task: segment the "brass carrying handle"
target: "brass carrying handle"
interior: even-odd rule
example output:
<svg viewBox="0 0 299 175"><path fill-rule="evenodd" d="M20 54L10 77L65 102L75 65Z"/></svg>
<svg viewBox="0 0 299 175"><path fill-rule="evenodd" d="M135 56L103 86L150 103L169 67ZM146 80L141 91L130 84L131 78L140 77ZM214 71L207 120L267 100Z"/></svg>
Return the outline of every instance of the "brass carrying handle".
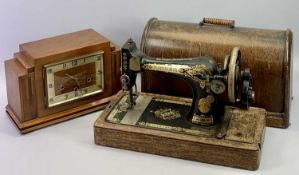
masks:
<svg viewBox="0 0 299 175"><path fill-rule="evenodd" d="M204 26L202 25L207 24L220 25L229 26L230 28L234 28L235 26L235 22L236 21L227 19L211 18L203 18L201 22L199 24L200 26Z"/></svg>

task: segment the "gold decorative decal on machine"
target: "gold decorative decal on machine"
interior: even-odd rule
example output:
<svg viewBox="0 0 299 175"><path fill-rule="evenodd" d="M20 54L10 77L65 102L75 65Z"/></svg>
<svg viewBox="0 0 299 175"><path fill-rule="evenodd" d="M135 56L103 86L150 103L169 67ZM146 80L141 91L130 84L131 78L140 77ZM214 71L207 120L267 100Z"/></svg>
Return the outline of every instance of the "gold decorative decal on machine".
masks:
<svg viewBox="0 0 299 175"><path fill-rule="evenodd" d="M186 65L174 64L164 64L150 63L146 63L143 65L143 69L148 70L154 71L158 71L170 73L181 74L190 77L194 77L195 75L202 74L210 74L210 72L205 65L202 64L193 66L191 67Z"/></svg>
<svg viewBox="0 0 299 175"><path fill-rule="evenodd" d="M143 65L143 69L147 70L156 71L166 72L171 73L182 74L183 70L188 69L190 68L186 65L170 64L161 64L151 63L147 63Z"/></svg>
<svg viewBox="0 0 299 175"><path fill-rule="evenodd" d="M206 81L204 80L200 80L198 81L200 88L204 89L206 86Z"/></svg>
<svg viewBox="0 0 299 175"><path fill-rule="evenodd" d="M211 109L212 104L214 101L214 97L212 96L207 96L207 98L201 98L198 103L198 105L200 112L204 113L208 113Z"/></svg>
<svg viewBox="0 0 299 175"><path fill-rule="evenodd" d="M208 126L212 124L213 124L213 116L211 115L207 116L202 114L200 115L194 115L192 119L192 123L195 124L199 124L204 126Z"/></svg>
<svg viewBox="0 0 299 175"><path fill-rule="evenodd" d="M181 72L185 74L186 76L190 76L192 77L196 75L202 74L206 74L210 75L210 72L206 66L207 65L202 64L198 64L200 65L197 65L187 68L181 70Z"/></svg>
<svg viewBox="0 0 299 175"><path fill-rule="evenodd" d="M155 111L154 112L155 116L158 118L165 120L171 120L176 119L181 117L181 113L180 115L179 111L175 110L171 108L161 108Z"/></svg>
<svg viewBox="0 0 299 175"><path fill-rule="evenodd" d="M177 127L168 125L164 125L152 123L140 122L137 124L142 127L147 127L151 128L160 129L182 133L194 135L199 135L209 137L213 135L215 135L216 132L214 128L209 130L202 130L190 129L182 127Z"/></svg>

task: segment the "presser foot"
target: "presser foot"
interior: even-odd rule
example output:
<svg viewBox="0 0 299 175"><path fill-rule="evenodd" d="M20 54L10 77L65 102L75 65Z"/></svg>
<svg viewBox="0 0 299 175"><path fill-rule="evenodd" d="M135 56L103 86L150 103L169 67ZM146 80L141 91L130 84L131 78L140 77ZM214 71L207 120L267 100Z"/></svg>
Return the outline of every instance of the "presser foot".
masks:
<svg viewBox="0 0 299 175"><path fill-rule="evenodd" d="M138 93L134 93L130 94L130 92L128 96L127 95L126 103L123 104L123 109L130 110L128 109L133 109L136 104L136 100L138 96Z"/></svg>

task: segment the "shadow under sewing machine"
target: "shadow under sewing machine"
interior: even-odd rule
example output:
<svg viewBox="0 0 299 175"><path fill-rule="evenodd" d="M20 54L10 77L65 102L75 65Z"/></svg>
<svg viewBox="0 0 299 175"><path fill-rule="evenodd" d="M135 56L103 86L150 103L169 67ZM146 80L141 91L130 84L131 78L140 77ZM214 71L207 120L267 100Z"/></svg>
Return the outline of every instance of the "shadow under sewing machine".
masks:
<svg viewBox="0 0 299 175"><path fill-rule="evenodd" d="M251 83L250 69L239 71L241 55L239 48L234 48L230 56L226 56L224 65L219 65L211 57L202 57L166 60L147 56L137 48L135 42L130 39L122 48L122 68L123 74L121 78L123 89L95 122L94 128L96 144L174 157L199 161L216 164L253 170L258 168L260 159L265 127L265 109L248 107L254 100L254 93ZM136 88L136 75L144 70L164 72L183 79L193 88L193 99L176 97L157 94L133 92L134 85Z"/></svg>

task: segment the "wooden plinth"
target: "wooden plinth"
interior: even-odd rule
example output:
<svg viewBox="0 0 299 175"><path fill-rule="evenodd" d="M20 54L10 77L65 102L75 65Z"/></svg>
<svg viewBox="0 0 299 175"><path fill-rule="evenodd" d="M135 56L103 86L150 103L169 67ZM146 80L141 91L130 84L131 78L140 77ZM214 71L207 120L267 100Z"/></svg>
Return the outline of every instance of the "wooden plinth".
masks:
<svg viewBox="0 0 299 175"><path fill-rule="evenodd" d="M107 118L120 101L125 94L126 93L119 93L116 99L115 99L108 105L99 118L95 121L94 128L94 138L96 144L101 145L124 149L142 152L167 156L191 160L226 166L254 170L259 167L261 153L265 129L265 110L260 108L251 108L247 110L232 109L231 112L232 117L229 121L226 134L223 138L219 139L215 137L198 136L190 134L185 134L157 129L114 123L106 120ZM166 99L178 100L178 98L166 96L160 96ZM147 93L141 93L141 95L152 95ZM255 120L247 120L249 116ZM249 122L254 121L253 124Z"/></svg>
<svg viewBox="0 0 299 175"><path fill-rule="evenodd" d="M12 109L9 105L6 106L6 110L10 117L16 125L17 127L20 131L20 133L24 134L41 128L61 122L71 119L99 110L104 109L109 102L113 99L113 96L106 98L82 105L78 107L63 111L64 112L55 113L55 114L37 118L29 121L24 122L20 122L19 119Z"/></svg>

